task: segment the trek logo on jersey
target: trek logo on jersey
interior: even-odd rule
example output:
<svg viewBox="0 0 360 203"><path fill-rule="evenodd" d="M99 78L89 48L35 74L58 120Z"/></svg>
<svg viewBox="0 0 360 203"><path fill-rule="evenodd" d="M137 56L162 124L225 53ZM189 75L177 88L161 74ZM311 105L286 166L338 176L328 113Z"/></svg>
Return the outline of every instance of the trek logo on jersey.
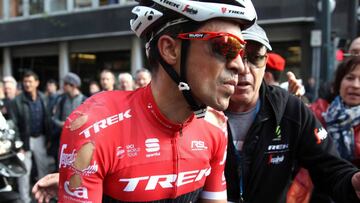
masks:
<svg viewBox="0 0 360 203"><path fill-rule="evenodd" d="M270 164L274 164L276 165L282 163L284 161L285 157L284 155L273 156L273 154L270 154L269 157L268 163Z"/></svg>
<svg viewBox="0 0 360 203"><path fill-rule="evenodd" d="M195 151L199 151L206 150L209 148L206 146L204 141L196 140L198 141L192 141L191 144L191 150Z"/></svg>
<svg viewBox="0 0 360 203"><path fill-rule="evenodd" d="M88 199L88 191L86 187L77 187L76 189L72 190L70 190L69 185L69 181L65 181L64 185L64 189L67 194L73 197L79 198L82 199Z"/></svg>
<svg viewBox="0 0 360 203"><path fill-rule="evenodd" d="M148 154L146 154L146 157L149 157L160 156L160 148L159 139L155 138L150 138L145 140L145 144L146 148L145 149Z"/></svg>
<svg viewBox="0 0 360 203"><path fill-rule="evenodd" d="M76 151L74 148L73 151L70 153L66 153L64 152L67 147L67 144L63 144L61 147L59 162L59 168L63 167L65 168L72 165L74 163L76 156Z"/></svg>
<svg viewBox="0 0 360 203"><path fill-rule="evenodd" d="M317 144L321 144L321 141L325 140L327 137L327 131L322 127L314 129L314 133L317 140L316 144L317 142Z"/></svg>
<svg viewBox="0 0 360 203"><path fill-rule="evenodd" d="M119 182L123 182L127 184L122 191L128 192L132 192L136 190L147 191L155 190L156 187L167 188L179 187L185 185L200 181L207 177L211 173L211 168L205 168L205 169L181 172L177 174L167 174L161 175L145 176L126 179L119 179ZM145 186L145 188L138 188L142 186ZM145 183L147 184L139 184L140 182Z"/></svg>
<svg viewBox="0 0 360 203"><path fill-rule="evenodd" d="M128 110L120 113L106 118L96 122L88 127L86 129L79 133L79 135L83 135L86 138L90 137L93 134L91 133L96 134L102 130L110 126L120 122L124 120L132 117L130 113L131 109Z"/></svg>

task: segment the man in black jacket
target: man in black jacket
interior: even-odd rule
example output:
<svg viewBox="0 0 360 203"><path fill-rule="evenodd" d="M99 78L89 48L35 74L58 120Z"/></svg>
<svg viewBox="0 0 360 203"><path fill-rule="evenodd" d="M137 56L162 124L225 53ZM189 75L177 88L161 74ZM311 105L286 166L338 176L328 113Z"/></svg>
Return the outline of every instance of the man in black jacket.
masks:
<svg viewBox="0 0 360 203"><path fill-rule="evenodd" d="M49 161L46 151L47 135L49 135L50 116L47 107L47 100L45 95L37 90L39 83L39 79L36 73L31 71L29 71L24 74L22 82L23 82L23 92L14 98L11 104L10 115L18 129L20 138L24 144L21 152L25 156L24 162L28 173L18 179L19 190L22 200L26 203L30 202L31 200L29 196L30 184L30 174L32 166L32 154L36 163L38 177L40 178L44 176L48 173Z"/></svg>
<svg viewBox="0 0 360 203"><path fill-rule="evenodd" d="M267 56L267 50L271 50L266 34L259 26L256 25L242 33L247 42L244 58L244 69L239 72L239 80L234 94L231 99L229 107L225 113L229 118L228 126L229 132L229 139L228 152L225 172L227 181L229 202L274 203L285 202L288 189L296 169L300 166L308 169L314 184L325 189L337 202L359 202L356 192L360 191L360 177L357 169L347 162L339 158L336 148L324 129L311 112L299 99L279 87L266 85L263 81Z"/></svg>

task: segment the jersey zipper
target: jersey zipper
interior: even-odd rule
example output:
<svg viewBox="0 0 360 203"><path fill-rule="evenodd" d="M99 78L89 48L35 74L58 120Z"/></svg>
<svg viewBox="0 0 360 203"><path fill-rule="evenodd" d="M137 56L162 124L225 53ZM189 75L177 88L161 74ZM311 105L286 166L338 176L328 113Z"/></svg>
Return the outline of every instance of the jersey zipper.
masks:
<svg viewBox="0 0 360 203"><path fill-rule="evenodd" d="M175 173L173 174L178 174L179 172L179 160L178 139L178 138L183 136L182 131L183 127L181 125L181 127L177 133L176 133L174 138L173 139L174 158L174 162L175 162L174 167ZM175 181L174 186L175 190L174 191L174 199L177 196L178 188Z"/></svg>

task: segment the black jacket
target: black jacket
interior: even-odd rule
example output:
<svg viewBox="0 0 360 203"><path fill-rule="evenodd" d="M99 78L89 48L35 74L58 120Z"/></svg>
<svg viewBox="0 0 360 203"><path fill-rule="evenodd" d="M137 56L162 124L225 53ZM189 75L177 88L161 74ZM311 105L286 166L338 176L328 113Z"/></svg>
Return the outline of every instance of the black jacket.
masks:
<svg viewBox="0 0 360 203"><path fill-rule="evenodd" d="M248 131L243 147L243 158L239 160L234 152L235 150L231 137L231 133L229 130L229 142L225 172L228 188L228 201L239 202L240 191L239 182L239 174L242 169L243 178L243 197L245 202L254 203L278 203L285 202L287 192L297 168L300 166L309 170L312 179L315 185L325 189L333 198L339 202L359 202L352 187L351 180L352 175L359 170L340 158L332 141L310 110L297 98L291 95L286 91L278 87L268 86L263 83L260 89L260 94L261 106L254 122ZM239 168L239 162L242 162L242 168Z"/></svg>
<svg viewBox="0 0 360 203"><path fill-rule="evenodd" d="M30 150L29 142L31 134L31 119L29 102L30 102L29 98L26 97L25 93L21 93L12 100L11 104L10 115L18 129L19 133L20 139L24 142L23 149L27 151ZM42 106L44 111L43 126L44 127L43 132L46 137L46 138L48 142L48 137L50 133L50 125L51 119L47 106L47 100L44 94L38 91L38 95L41 101Z"/></svg>

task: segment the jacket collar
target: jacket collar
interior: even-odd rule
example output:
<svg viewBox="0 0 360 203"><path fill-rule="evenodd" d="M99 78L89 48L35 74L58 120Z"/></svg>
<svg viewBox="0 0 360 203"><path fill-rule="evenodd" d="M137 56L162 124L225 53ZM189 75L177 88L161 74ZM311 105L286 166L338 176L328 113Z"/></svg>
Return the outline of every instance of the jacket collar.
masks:
<svg viewBox="0 0 360 203"><path fill-rule="evenodd" d="M259 91L259 96L261 103L260 111L258 116L260 120L262 120L271 116L272 113L275 116L276 120L276 124L279 125L284 113L289 96L289 93L285 90L280 87L276 86L270 86L268 85L263 81Z"/></svg>

